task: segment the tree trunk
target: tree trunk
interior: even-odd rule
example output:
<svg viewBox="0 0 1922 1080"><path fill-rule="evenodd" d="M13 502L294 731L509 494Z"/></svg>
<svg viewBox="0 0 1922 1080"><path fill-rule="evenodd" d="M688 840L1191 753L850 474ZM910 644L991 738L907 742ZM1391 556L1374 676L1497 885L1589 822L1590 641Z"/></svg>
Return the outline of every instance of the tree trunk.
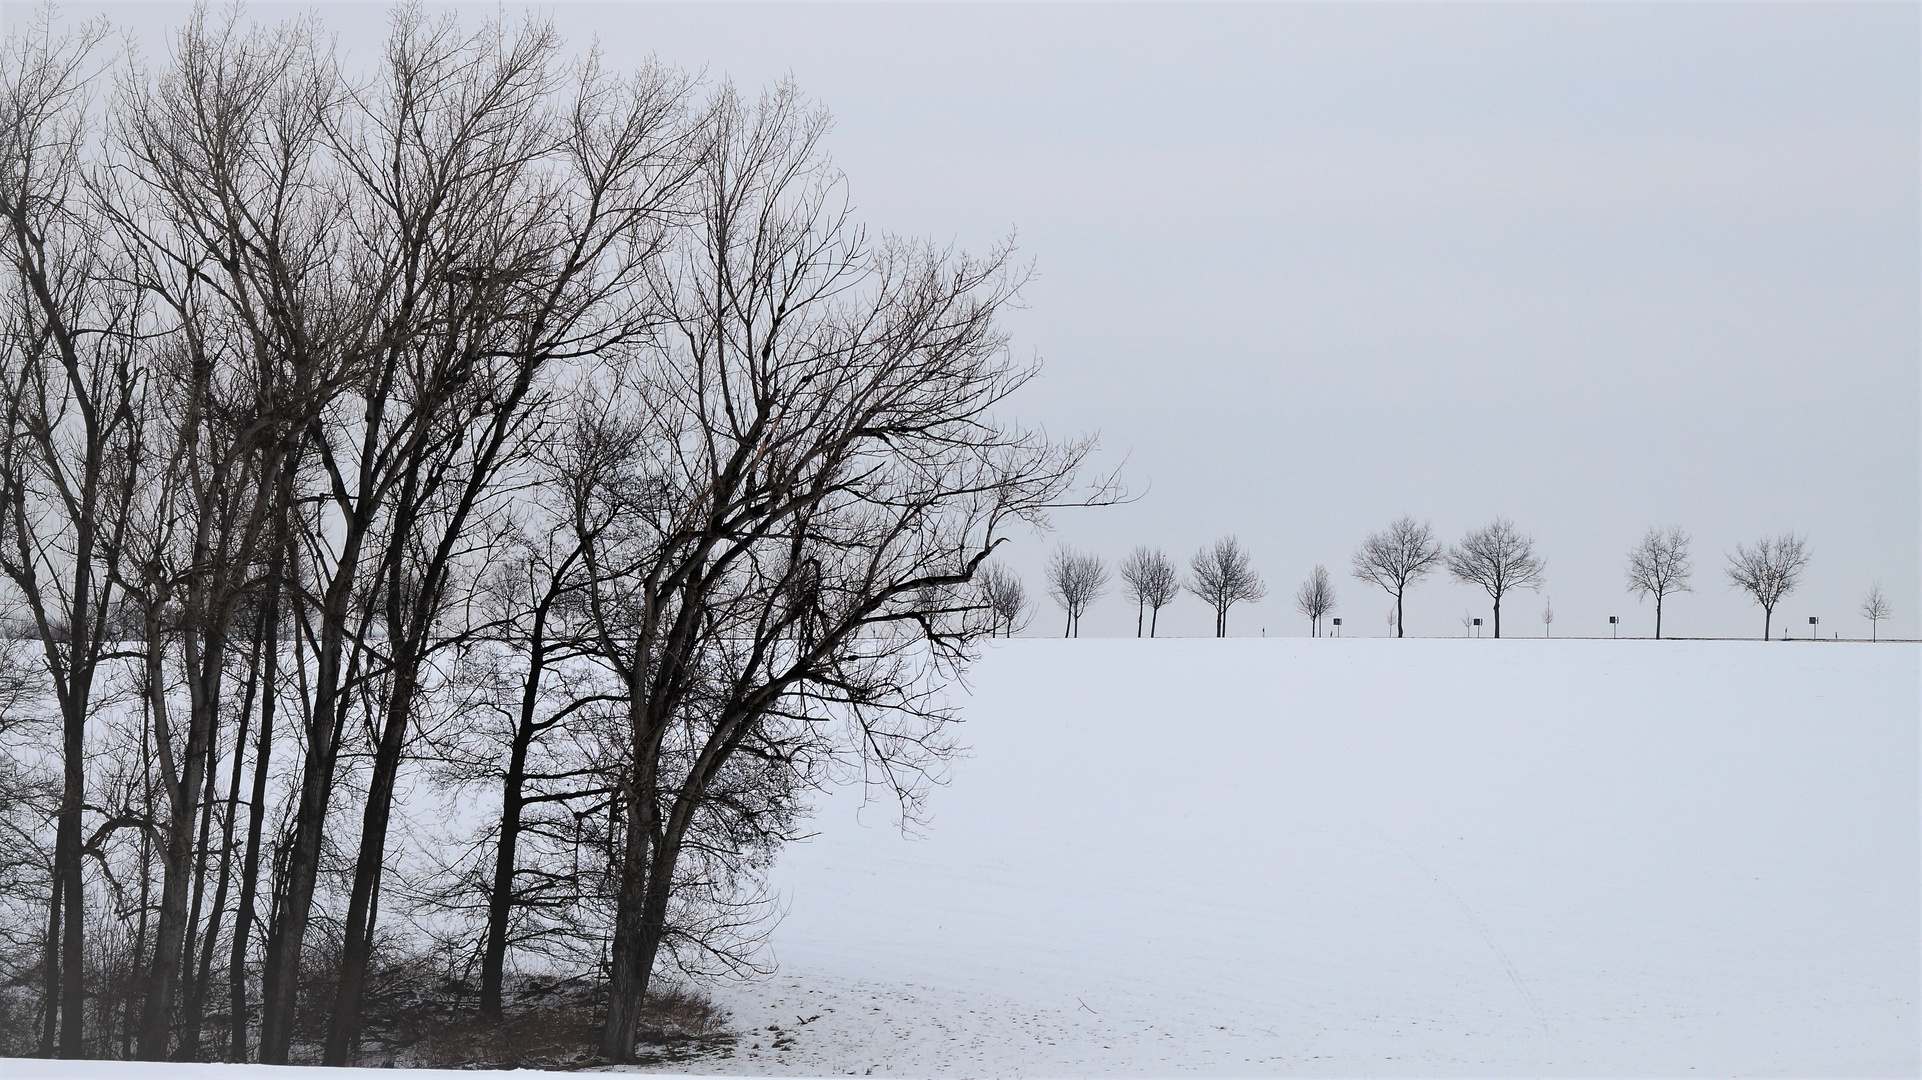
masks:
<svg viewBox="0 0 1922 1080"><path fill-rule="evenodd" d="M1662 634L1662 597L1660 593L1656 593L1656 612L1655 639L1660 641Z"/></svg>
<svg viewBox="0 0 1922 1080"><path fill-rule="evenodd" d="M85 997L83 941L82 822L85 703L70 703L64 718L63 749L63 796L56 836L56 873L62 881L61 896L57 902L64 924L60 938L59 1057L70 1059L83 1056L83 1020Z"/></svg>
<svg viewBox="0 0 1922 1080"><path fill-rule="evenodd" d="M230 1019L230 1061L243 1062L247 1060L248 1041L247 946L255 914L268 776L271 754L277 689L276 680L280 648L277 584L271 582L262 617L266 651L261 681L261 723L256 748L250 796L248 828L229 963Z"/></svg>
<svg viewBox="0 0 1922 1080"><path fill-rule="evenodd" d="M187 740L179 772L174 762L162 664L164 644L157 600L150 612L148 670L155 747L162 769L163 789L170 806L162 863L163 873L161 903L139 1041L139 1058L157 1062L168 1058L188 924L188 892L195 865L193 850L196 799L204 782L201 773L211 736L212 710L218 707L217 689L210 694L198 686L189 710ZM190 681L201 671L203 662L214 662L215 687L218 683L218 638L208 637L204 656L190 651L186 657ZM194 636L187 634L185 645L191 650Z"/></svg>
<svg viewBox="0 0 1922 1080"><path fill-rule="evenodd" d="M363 827L344 931L342 962L332 1020L323 1056L323 1066L344 1067L357 1049L361 1025L361 1002L374 934L373 905L382 871L394 792L417 685L417 645L413 642L397 644L396 651L405 653L393 675L392 694L375 756L363 816Z"/></svg>
<svg viewBox="0 0 1922 1080"><path fill-rule="evenodd" d="M187 1039L198 1053L202 1021L211 983L211 966L230 886L235 826L238 812L242 770L250 724L258 694L265 626L258 625L256 631L233 749L234 758L221 835L221 856L212 911L201 949L198 969L193 983L187 1017L189 1025Z"/></svg>
<svg viewBox="0 0 1922 1080"><path fill-rule="evenodd" d="M351 520L338 559L338 570L324 597L311 710L292 840L288 848L285 873L269 938L263 981L260 1061L264 1064L286 1064L290 1050L304 937L310 918L329 803L334 784L340 737L349 704L342 694L344 659L356 563L369 526L363 515ZM370 498L354 504L362 515L372 510Z"/></svg>
<svg viewBox="0 0 1922 1080"><path fill-rule="evenodd" d="M1498 639L1501 637L1500 606L1500 596L1494 597L1493 610L1493 636Z"/></svg>
<svg viewBox="0 0 1922 1080"><path fill-rule="evenodd" d="M1149 637L1153 639L1156 635L1156 631L1158 622L1158 612L1159 608L1158 606L1153 609L1150 620L1149 631Z"/></svg>
<svg viewBox="0 0 1922 1080"><path fill-rule="evenodd" d="M523 689L520 713L503 784L502 812L492 891L489 898L489 918L483 954L479 1011L485 1019L498 1021L503 1013L504 962L509 924L512 916L517 844L521 823L527 752L536 733L535 718L541 677L544 667L544 626L546 607L536 609L529 639L528 670Z"/></svg>
<svg viewBox="0 0 1922 1080"><path fill-rule="evenodd" d="M140 884L139 915L127 980L121 985L120 1055L123 1060L134 1057L133 1040L136 1027L132 1012L135 998L134 987L141 982L141 961L146 955L151 909L152 845L152 830L142 828L140 832ZM150 719L143 715L141 753L143 804L149 807L153 806Z"/></svg>
<svg viewBox="0 0 1922 1080"><path fill-rule="evenodd" d="M1143 637L1143 622L1145 603L1138 600L1137 623L1137 638Z"/></svg>
<svg viewBox="0 0 1922 1080"><path fill-rule="evenodd" d="M184 991L180 1013L181 1039L177 1056L184 1061L199 1060L201 1019L197 958L210 952L213 935L217 929L218 911L210 918L206 934L201 934L213 815L217 791L217 739L209 733L203 766L204 784L201 801L198 838L193 857L192 893L185 929L185 938L179 982Z"/></svg>
<svg viewBox="0 0 1922 1080"><path fill-rule="evenodd" d="M197 763L192 762L194 747L186 755L193 771L185 782L173 773L163 685L158 684L160 664L157 655L148 662L155 746L163 767L163 791L169 803L169 818L161 854L162 881L159 914L142 1011L137 1054L142 1061L163 1061L168 1055L173 1002L184 934L194 819L187 791L198 786Z"/></svg>
<svg viewBox="0 0 1922 1080"><path fill-rule="evenodd" d="M514 741L509 768L503 783L503 802L496 862L489 900L489 919L483 953L479 1006L480 1016L491 1021L499 1021L503 1014L504 962L508 930L512 912L517 843L522 810L521 804L528 730L523 724Z"/></svg>
<svg viewBox="0 0 1922 1080"><path fill-rule="evenodd" d="M294 564L295 554L290 518L293 505L294 455L276 450L271 454L276 486L271 557L278 569L266 580L260 634L264 647L260 694L260 724L250 795L248 832L230 955L229 982L230 1008L230 1059L238 1063L248 1060L247 949L256 911L266 798L278 693L278 674L282 645L280 633L283 573ZM262 1019L263 1051L268 1018L263 995ZM278 925L277 904L272 923ZM297 633L292 643L298 653Z"/></svg>
<svg viewBox="0 0 1922 1080"><path fill-rule="evenodd" d="M61 908L61 896L64 879L57 870L51 877L50 902L43 962L43 1006L44 1010L38 1055L42 1058L52 1058L55 1053L59 1012L59 995Z"/></svg>
<svg viewBox="0 0 1922 1080"><path fill-rule="evenodd" d="M346 706L337 697L340 640L334 640L321 649L315 706L309 719L307 745L291 843L288 848L284 883L269 939L263 985L260 1061L264 1064L286 1064L290 1050L302 948L316 886L325 819L332 791L339 736Z"/></svg>
<svg viewBox="0 0 1922 1080"><path fill-rule="evenodd" d="M601 1044L601 1056L617 1063L632 1062L638 1030L639 1012L653 958L648 948L645 931L648 890L648 858L655 811L651 786L639 784L624 796L627 807L627 834L622 855L615 930L611 947L607 1017Z"/></svg>

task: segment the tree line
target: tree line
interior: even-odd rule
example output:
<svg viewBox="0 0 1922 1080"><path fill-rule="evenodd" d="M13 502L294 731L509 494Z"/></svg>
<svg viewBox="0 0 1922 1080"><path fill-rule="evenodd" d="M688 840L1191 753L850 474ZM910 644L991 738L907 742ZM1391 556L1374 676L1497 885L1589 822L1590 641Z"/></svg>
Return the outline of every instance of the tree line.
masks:
<svg viewBox="0 0 1922 1080"><path fill-rule="evenodd" d="M261 27L201 10L174 36L161 66L109 51L103 23L64 29L48 10L9 39L0 63L0 249L7 278L0 324L0 566L8 633L0 647L0 1055L355 1062L374 980L396 949L441 949L485 1016L501 1017L515 971L546 966L598 978L604 1058L631 1061L650 980L659 970L748 966L767 905L760 876L818 783L852 776L916 811L925 782L952 750L943 686L1007 619L971 583L1011 527L1041 527L1051 506L1108 497L1076 481L1091 446L1004 423L997 410L1039 370L1011 357L998 319L1028 275L1005 245L979 256L865 230L822 146L830 118L787 83L753 97L657 63L628 73L571 53L539 19L463 29L454 17L402 6L368 70L349 70L314 18Z"/></svg>
<svg viewBox="0 0 1922 1080"><path fill-rule="evenodd" d="M1396 637L1402 637L1404 602L1412 588L1438 571L1489 596L1494 637L1502 636L1502 601L1518 590L1540 590L1547 567L1536 552L1535 541L1507 518L1497 518L1445 548L1430 524L1405 515L1364 539L1350 559L1352 577L1383 590L1394 603L1387 620ZM1237 604L1262 600L1267 591L1238 540L1231 535L1199 551L1190 559L1186 578L1162 549L1137 546L1118 566L1124 598L1137 604L1137 636L1155 636L1159 612L1186 590L1214 610L1214 636L1226 637L1228 611ZM1806 540L1792 532L1737 546L1728 554L1725 571L1729 584L1747 594L1764 612L1763 639L1770 637L1774 608L1798 586L1810 556ZM1692 538L1680 528L1651 529L1628 554L1624 578L1628 594L1654 602L1655 638L1661 638L1664 603L1677 594L1692 592ZM1089 605L1106 594L1115 574L1100 557L1062 546L1050 556L1044 571L1048 594L1066 614L1064 636L1078 636L1080 620ZM979 586L982 602L996 613L996 632L1010 635L1026 625L1032 608L1020 579L998 561L987 566ZM1318 564L1294 594L1295 610L1308 621L1311 636L1322 636L1325 621L1339 606L1327 567ZM1859 612L1871 622L1872 638L1879 637L1879 622L1892 616L1892 606L1878 584L1867 593ZM1541 616L1546 631L1554 618L1551 604Z"/></svg>

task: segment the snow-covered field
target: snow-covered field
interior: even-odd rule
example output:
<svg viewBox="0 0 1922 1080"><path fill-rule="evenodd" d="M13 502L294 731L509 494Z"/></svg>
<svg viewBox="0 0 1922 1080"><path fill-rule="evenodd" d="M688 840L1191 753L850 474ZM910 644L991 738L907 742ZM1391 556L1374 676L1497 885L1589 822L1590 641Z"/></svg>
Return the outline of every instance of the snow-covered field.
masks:
<svg viewBox="0 0 1922 1080"><path fill-rule="evenodd" d="M1922 1069L1917 1003L1922 987L1922 746L1922 648L1907 644L1501 640L1098 640L1001 642L974 669L964 739L973 749L931 799L932 823L907 839L886 807L845 791L823 798L817 838L786 853L776 877L789 909L773 938L781 972L765 983L717 988L744 1035L732 1054L676 1069L725 1074L1016 1076L1210 1074L1338 1076L1916 1076ZM11 1061L19 1079L103 1074ZM181 1079L238 1080L218 1067L184 1067Z"/></svg>
<svg viewBox="0 0 1922 1080"><path fill-rule="evenodd" d="M1734 642L1245 640L1020 640L994 648L975 671L965 738L974 750L932 800L932 826L910 840L850 792L826 799L818 838L785 854L778 880L791 906L774 939L783 970L767 985L723 991L742 1028L778 1025L793 1044L776 1055L770 1031L711 1070L893 1075L1289 1074L1312 1075L1917 1075L1922 951L1918 767L1922 651L1913 646Z"/></svg>

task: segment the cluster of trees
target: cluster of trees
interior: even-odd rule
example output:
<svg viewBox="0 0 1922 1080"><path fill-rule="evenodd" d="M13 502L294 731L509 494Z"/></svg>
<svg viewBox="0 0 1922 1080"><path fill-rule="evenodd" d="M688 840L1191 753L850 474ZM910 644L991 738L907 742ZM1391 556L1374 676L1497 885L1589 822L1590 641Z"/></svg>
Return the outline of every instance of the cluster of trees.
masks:
<svg viewBox="0 0 1922 1080"><path fill-rule="evenodd" d="M996 320L1025 278L1004 247L979 257L863 231L820 144L829 119L786 84L753 99L658 65L621 75L573 57L541 21L479 28L404 7L370 70L346 71L313 20L260 28L201 12L176 36L159 71L105 53L103 25L63 31L48 13L7 41L0 76L0 563L9 627L0 681L0 1053L288 1062L312 1024L326 1064L355 1060L372 969L397 934L429 934L476 977L481 1013L500 1016L506 979L522 960L598 971L605 985L604 1056L632 1059L640 1006L657 967L749 963L761 869L794 827L804 789L838 774L881 786L911 814L927 773L950 751L941 689L981 636L1015 626L1020 590L976 604L971 584L1010 526L1038 526L1068 492L1091 444L1055 442L995 415L1037 369L1011 359Z"/></svg>
<svg viewBox="0 0 1922 1080"><path fill-rule="evenodd" d="M1215 637L1226 637L1228 613L1236 604L1260 601L1267 592L1247 553L1234 536L1226 537L1200 550L1191 558L1186 578L1164 550L1137 547L1118 566L1125 597L1137 604L1137 635L1156 636L1159 612L1186 590L1213 609ZM1113 580L1113 571L1098 555L1082 553L1064 546L1051 553L1044 571L1049 595L1065 613L1064 637L1078 636L1080 618L1092 603L1105 595ZM1000 615L999 629L1008 636L1025 626L1032 609L1017 575L999 562L988 565L978 586L981 602Z"/></svg>
<svg viewBox="0 0 1922 1080"><path fill-rule="evenodd" d="M1397 637L1402 636L1404 598L1413 587L1440 570L1457 582L1482 589L1490 599L1494 637L1501 637L1503 600L1518 589L1539 590L1545 581L1545 562L1536 554L1534 540L1504 517L1466 533L1456 544L1444 547L1431 526L1406 515L1366 537L1351 558L1352 576L1380 588L1394 601L1387 621ZM1186 582L1162 550L1139 547L1120 564L1124 596L1138 604L1137 635L1154 633L1159 611L1185 588L1215 609L1215 636L1225 636L1228 610L1237 603L1259 601L1266 591L1235 538L1229 537L1195 554ZM1796 588L1809 558L1806 541L1792 532L1737 547L1728 555L1726 573L1730 584L1748 594L1764 611L1764 638L1769 637L1773 612L1781 599ZM1664 603L1674 595L1692 591L1691 537L1677 526L1665 530L1652 528L1629 554L1625 574L1628 594L1654 602L1656 639L1661 637ZM1077 636L1081 614L1106 591L1111 576L1101 558L1063 548L1056 550L1046 569L1049 594L1068 614L1064 636ZM1001 630L1010 634L1020 627L1028 600L1016 575L997 563L982 588L985 602L1002 613ZM1322 635L1324 622L1339 606L1326 566L1317 565L1295 594L1295 609L1308 620L1312 636ZM1878 584L1866 596L1860 611L1871 621L1872 635L1893 610ZM1546 633L1554 618L1552 604L1541 615Z"/></svg>

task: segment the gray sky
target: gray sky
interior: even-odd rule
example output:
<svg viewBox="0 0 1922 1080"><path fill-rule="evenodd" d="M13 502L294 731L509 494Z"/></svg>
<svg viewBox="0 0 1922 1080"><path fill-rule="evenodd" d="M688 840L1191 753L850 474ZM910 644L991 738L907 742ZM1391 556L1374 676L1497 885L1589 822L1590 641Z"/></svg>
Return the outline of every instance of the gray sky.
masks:
<svg viewBox="0 0 1922 1080"><path fill-rule="evenodd" d="M1364 534L1409 511L1451 539L1500 513L1533 534L1548 565L1546 590L1504 604L1509 633L1539 635L1543 595L1554 600L1556 635L1605 634L1610 613L1632 634L1652 631L1652 607L1624 594L1625 553L1650 525L1679 524L1695 536L1696 590L1665 607L1666 633L1755 634L1762 613L1726 587L1724 552L1786 528L1808 534L1814 555L1803 586L1777 609L1777 626L1866 635L1861 594L1879 580L1896 606L1883 634L1917 637L1922 599L1922 351L1918 144L1922 26L1916 5L814 5L602 3L551 8L571 42L599 41L617 67L658 56L754 87L790 74L838 118L829 145L869 226L983 247L1013 229L1041 272L1010 325L1017 350L1046 359L1020 415L1063 434L1094 429L1144 498L1128 506L1060 515L1054 537L1023 537L1009 559L1039 595L1041 560L1059 540L1117 559L1138 542L1164 546L1179 559L1228 532L1251 548L1271 597L1230 617L1235 634L1305 632L1289 597L1317 562L1333 571L1349 632L1386 633L1387 596L1345 576L1349 554ZM1436 579L1410 594L1408 632L1458 635L1464 611L1487 616L1482 594ZM185 5L66 5L69 17L104 11L157 58ZM325 3L321 17L356 52L380 41L383 7ZM1084 633L1133 633L1133 612L1111 595L1084 618ZM1203 635L1212 616L1190 596L1164 612L1164 630ZM1058 632L1058 613L1043 596L1031 634ZM255 4L256 17L275 19L306 8Z"/></svg>

